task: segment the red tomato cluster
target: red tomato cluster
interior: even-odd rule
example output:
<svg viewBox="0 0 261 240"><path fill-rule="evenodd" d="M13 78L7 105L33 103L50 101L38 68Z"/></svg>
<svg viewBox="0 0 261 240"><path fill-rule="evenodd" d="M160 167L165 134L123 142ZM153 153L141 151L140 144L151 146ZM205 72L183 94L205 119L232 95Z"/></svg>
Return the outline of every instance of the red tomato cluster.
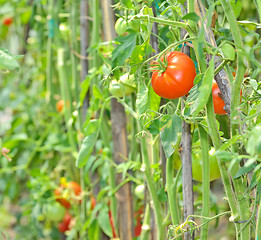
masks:
<svg viewBox="0 0 261 240"><path fill-rule="evenodd" d="M54 194L56 198L56 201L60 203L62 205L67 209L69 209L71 206L71 201L74 200L75 200L73 194L76 196L80 196L81 192L81 188L79 184L75 182L70 182L66 185L62 184L61 187L55 190ZM63 191L68 191L68 197L64 197L63 195Z"/></svg>
<svg viewBox="0 0 261 240"><path fill-rule="evenodd" d="M193 61L185 54L181 52L174 51L165 55L161 60L165 68L162 73L158 67L153 65L153 71L151 83L153 89L157 95L164 98L171 99L175 99L183 96L187 94L194 85L194 79L196 75L196 69ZM159 66L159 62L155 64Z"/></svg>

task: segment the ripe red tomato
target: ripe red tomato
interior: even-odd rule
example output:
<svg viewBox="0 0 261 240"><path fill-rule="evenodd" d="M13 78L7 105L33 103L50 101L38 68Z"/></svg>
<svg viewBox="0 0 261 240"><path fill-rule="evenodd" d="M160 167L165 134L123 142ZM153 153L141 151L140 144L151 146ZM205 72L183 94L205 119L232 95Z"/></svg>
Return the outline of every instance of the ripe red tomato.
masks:
<svg viewBox="0 0 261 240"><path fill-rule="evenodd" d="M214 110L216 114L223 115L227 113L223 108L224 108L225 104L225 103L222 98L219 97L219 94L221 94L220 90L216 82L214 82L212 86L212 94L213 98Z"/></svg>
<svg viewBox="0 0 261 240"><path fill-rule="evenodd" d="M96 200L94 196L91 196L91 210L93 210L95 208L96 204Z"/></svg>
<svg viewBox="0 0 261 240"><path fill-rule="evenodd" d="M74 181L70 182L67 184L67 188L71 190L73 190L74 194L78 196L81 194L81 186L76 182L72 182Z"/></svg>
<svg viewBox="0 0 261 240"><path fill-rule="evenodd" d="M196 69L194 64L192 60L185 54L181 52L174 51L167 54L165 58L167 64L166 68L162 74L160 71L154 67L151 81L152 87L156 94L164 98L170 99L174 99L178 98L187 94L193 86L194 83L194 79L196 75ZM162 57L161 61L164 62Z"/></svg>
<svg viewBox="0 0 261 240"><path fill-rule="evenodd" d="M56 105L56 108L57 112L62 112L64 106L64 102L62 99L58 101Z"/></svg>
<svg viewBox="0 0 261 240"><path fill-rule="evenodd" d="M3 21L3 25L8 26L10 26L12 24L13 20L11 17L7 17L9 18L5 18Z"/></svg>
<svg viewBox="0 0 261 240"><path fill-rule="evenodd" d="M136 220L136 224L134 230L134 236L137 237L141 235L142 227L142 222L141 222L143 211L143 206L141 206L134 214L134 216Z"/></svg>
<svg viewBox="0 0 261 240"><path fill-rule="evenodd" d="M57 202L58 202L62 205L67 209L69 209L71 206L70 202L65 198L61 196L61 193L59 189L55 189L54 194Z"/></svg>
<svg viewBox="0 0 261 240"><path fill-rule="evenodd" d="M72 217L69 212L66 212L65 217L64 215L63 221L58 224L58 230L63 233L71 228L69 228L69 227Z"/></svg>

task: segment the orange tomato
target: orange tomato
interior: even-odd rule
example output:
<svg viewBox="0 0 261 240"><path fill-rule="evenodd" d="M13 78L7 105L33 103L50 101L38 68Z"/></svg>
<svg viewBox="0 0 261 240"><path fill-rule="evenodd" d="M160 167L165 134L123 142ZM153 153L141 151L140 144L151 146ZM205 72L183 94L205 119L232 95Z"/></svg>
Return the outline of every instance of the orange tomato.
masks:
<svg viewBox="0 0 261 240"><path fill-rule="evenodd" d="M56 105L56 108L57 112L62 112L64 105L64 99L63 101L62 99L58 101Z"/></svg>

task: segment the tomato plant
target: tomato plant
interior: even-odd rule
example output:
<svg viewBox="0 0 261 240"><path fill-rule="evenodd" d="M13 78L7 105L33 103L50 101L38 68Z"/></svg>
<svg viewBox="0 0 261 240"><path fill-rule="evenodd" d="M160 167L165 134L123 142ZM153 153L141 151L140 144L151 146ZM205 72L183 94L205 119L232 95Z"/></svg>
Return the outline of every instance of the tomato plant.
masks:
<svg viewBox="0 0 261 240"><path fill-rule="evenodd" d="M69 209L71 206L71 201L73 200L77 200L76 197L79 197L81 193L81 188L79 184L75 182L72 181L68 183L67 182L63 183L60 188L56 189L55 188L54 194L56 198L57 203L58 202L66 208Z"/></svg>
<svg viewBox="0 0 261 240"><path fill-rule="evenodd" d="M187 94L193 86L194 82L194 79L196 75L196 69L194 64L192 60L185 54L181 52L174 51L169 53L164 58L161 58L162 64L164 65L164 69L162 72L153 65L153 72L151 81L152 87L155 93L161 97L169 99L174 99L178 98ZM159 67L159 62L155 64Z"/></svg>
<svg viewBox="0 0 261 240"><path fill-rule="evenodd" d="M51 204L44 205L43 209L43 213L45 216L45 218L51 221L57 222L63 219L65 215L65 208L61 206L58 202L53 202L55 203L49 203Z"/></svg>
<svg viewBox="0 0 261 240"><path fill-rule="evenodd" d="M11 17L6 17L8 18L4 18L3 21L3 25L8 26L10 26L13 22L13 18Z"/></svg>

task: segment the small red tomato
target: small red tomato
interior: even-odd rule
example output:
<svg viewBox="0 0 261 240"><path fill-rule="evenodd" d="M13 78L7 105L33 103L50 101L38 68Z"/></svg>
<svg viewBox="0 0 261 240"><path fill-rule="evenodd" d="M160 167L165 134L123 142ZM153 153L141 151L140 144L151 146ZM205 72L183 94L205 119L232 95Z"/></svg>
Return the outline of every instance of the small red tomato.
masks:
<svg viewBox="0 0 261 240"><path fill-rule="evenodd" d="M115 227L113 217L110 210L109 209L108 216L109 214L109 219L112 231L113 235L113 238L117 238L116 230Z"/></svg>
<svg viewBox="0 0 261 240"><path fill-rule="evenodd" d="M161 60L166 65L166 69L161 73L157 67L153 66L153 71L151 83L153 89L157 95L164 98L171 99L175 99L183 96L187 94L194 85L194 79L196 75L196 69L194 63L190 57L185 54L181 52L174 51L165 55L165 61L163 61L163 56ZM156 65L160 65L157 62Z"/></svg>
<svg viewBox="0 0 261 240"><path fill-rule="evenodd" d="M78 196L81 194L81 186L76 182L72 182L74 181L70 182L67 184L67 188L71 190L73 190L74 194Z"/></svg>
<svg viewBox="0 0 261 240"><path fill-rule="evenodd" d="M3 21L3 25L8 26L10 26L12 24L13 20L11 17L7 17L9 18L5 18Z"/></svg>
<svg viewBox="0 0 261 240"><path fill-rule="evenodd" d="M56 105L56 108L57 112L62 112L64 106L64 102L62 99L58 101Z"/></svg>
<svg viewBox="0 0 261 240"><path fill-rule="evenodd" d="M69 227L72 217L68 211L67 211L63 219L63 221L58 224L58 230L63 233L71 228L69 228Z"/></svg>
<svg viewBox="0 0 261 240"><path fill-rule="evenodd" d="M216 82L214 82L212 86L212 94L213 98L214 110L216 114L223 115L227 113L224 109L225 103L222 98L220 98L219 94L221 94L220 90Z"/></svg>
<svg viewBox="0 0 261 240"><path fill-rule="evenodd" d="M67 209L69 209L71 206L70 202L66 199L62 197L61 198L61 193L59 189L55 189L54 194L57 202L58 202L62 205Z"/></svg>
<svg viewBox="0 0 261 240"><path fill-rule="evenodd" d="M96 204L96 200L92 195L91 198L91 210L93 210L95 208Z"/></svg>
<svg viewBox="0 0 261 240"><path fill-rule="evenodd" d="M59 231L63 233L68 230L69 230L69 226L64 223L65 222L60 222L58 225L58 227Z"/></svg>
<svg viewBox="0 0 261 240"><path fill-rule="evenodd" d="M69 226L70 223L72 218L71 214L67 211L66 212L64 216L63 221L63 222L67 224Z"/></svg>

